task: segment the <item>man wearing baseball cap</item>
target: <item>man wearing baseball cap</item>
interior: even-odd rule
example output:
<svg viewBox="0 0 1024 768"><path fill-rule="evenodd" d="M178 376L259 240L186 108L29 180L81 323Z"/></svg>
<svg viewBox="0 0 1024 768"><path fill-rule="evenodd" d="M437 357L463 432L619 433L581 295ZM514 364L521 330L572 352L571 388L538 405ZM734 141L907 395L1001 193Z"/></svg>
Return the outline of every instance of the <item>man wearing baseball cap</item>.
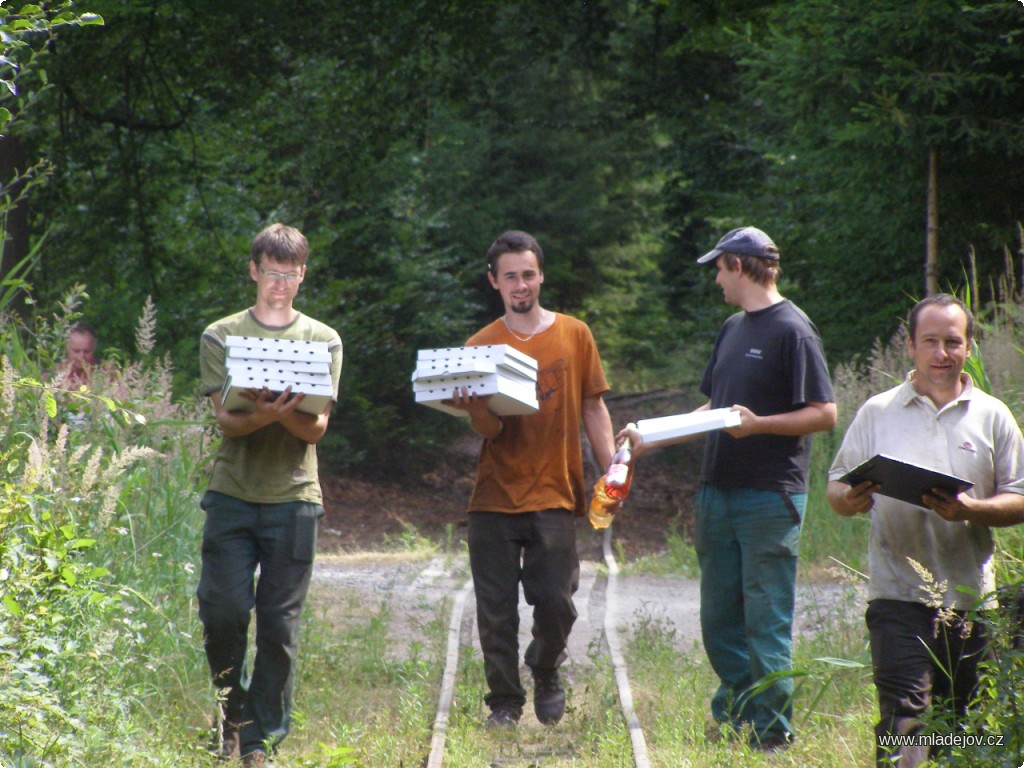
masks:
<svg viewBox="0 0 1024 768"><path fill-rule="evenodd" d="M785 748L792 739L792 679L782 676L754 695L750 689L767 675L791 670L791 638L799 539L807 494L811 433L832 429L838 414L821 338L806 314L779 293L776 283L781 273L779 248L762 230L748 226L729 231L698 263L714 263L726 303L741 308L722 325L699 389L709 400L699 410L728 407L741 414L740 426L708 433L697 507L695 545L701 570L701 623L704 648L721 683L710 704L715 721L737 733L749 726L753 746L767 750ZM636 430L627 429L637 457L649 450Z"/></svg>

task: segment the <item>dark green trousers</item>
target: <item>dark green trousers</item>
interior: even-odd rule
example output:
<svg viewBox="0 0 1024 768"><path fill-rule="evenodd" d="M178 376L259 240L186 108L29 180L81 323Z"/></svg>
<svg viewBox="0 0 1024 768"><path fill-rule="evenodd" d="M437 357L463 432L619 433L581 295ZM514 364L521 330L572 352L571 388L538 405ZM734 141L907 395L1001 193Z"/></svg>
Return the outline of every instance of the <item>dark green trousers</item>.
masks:
<svg viewBox="0 0 1024 768"><path fill-rule="evenodd" d="M572 597L578 587L580 570L576 546L575 518L571 512L562 508L513 514L486 512L469 513L468 546L476 600L478 626L488 691L484 701L492 710L505 709L521 714L526 699L519 673L519 592L521 583L526 602L533 607L532 639L524 655L524 661L533 671L543 674L557 669L565 659L569 634L578 615Z"/></svg>
<svg viewBox="0 0 1024 768"><path fill-rule="evenodd" d="M209 490L200 503L206 514L202 545L202 569L197 592L200 619L204 628L204 646L214 685L222 690L224 718L240 726L240 745L243 756L260 747L271 749L287 735L290 722L301 613L312 575L318 520L324 514L321 506L306 502L258 505ZM248 631L253 610L256 618L255 652L249 674L246 665Z"/></svg>

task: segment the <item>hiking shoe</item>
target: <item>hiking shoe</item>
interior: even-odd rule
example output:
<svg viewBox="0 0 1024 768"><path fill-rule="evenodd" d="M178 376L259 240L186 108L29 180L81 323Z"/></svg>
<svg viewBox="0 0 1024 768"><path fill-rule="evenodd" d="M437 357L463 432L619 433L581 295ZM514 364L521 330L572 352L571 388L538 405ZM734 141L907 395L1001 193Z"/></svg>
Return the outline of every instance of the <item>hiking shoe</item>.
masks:
<svg viewBox="0 0 1024 768"><path fill-rule="evenodd" d="M792 745L793 739L793 734L787 733L769 735L759 741L755 740L752 745L754 748L767 753L773 753L787 750Z"/></svg>
<svg viewBox="0 0 1024 768"><path fill-rule="evenodd" d="M506 709L499 708L493 710L485 722L485 727L491 729L510 729L516 727L520 717L519 713Z"/></svg>
<svg viewBox="0 0 1024 768"><path fill-rule="evenodd" d="M242 766L245 768L262 768L270 765L269 757L263 749L258 749L242 757Z"/></svg>
<svg viewBox="0 0 1024 768"><path fill-rule="evenodd" d="M537 718L542 724L554 724L559 722L564 715L566 699L564 691L561 684L558 669L542 672L534 671L534 707Z"/></svg>

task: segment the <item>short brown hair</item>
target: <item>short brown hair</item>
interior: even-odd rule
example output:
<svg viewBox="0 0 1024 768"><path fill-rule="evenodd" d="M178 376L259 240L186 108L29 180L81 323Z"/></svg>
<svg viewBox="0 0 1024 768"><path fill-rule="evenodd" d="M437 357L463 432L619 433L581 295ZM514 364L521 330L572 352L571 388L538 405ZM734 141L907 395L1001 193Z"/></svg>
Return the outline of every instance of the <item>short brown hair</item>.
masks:
<svg viewBox="0 0 1024 768"><path fill-rule="evenodd" d="M505 232L498 236L488 249L486 255L488 268L493 275L497 277L497 261L500 256L507 253L518 253L533 252L537 259L538 268L543 272L544 260L544 254L537 240L527 232L515 230Z"/></svg>
<svg viewBox="0 0 1024 768"><path fill-rule="evenodd" d="M88 335L92 337L94 343L96 343L98 339L97 334L93 327L83 321L78 321L69 327L67 332L69 337L72 334L76 333Z"/></svg>
<svg viewBox="0 0 1024 768"><path fill-rule="evenodd" d="M908 315L908 331L910 340L914 342L919 315L923 309L929 306L937 306L941 307L952 306L958 307L964 312L966 319L966 337L969 342L973 340L975 325L974 316L964 301L955 296L945 293L939 293L919 301L910 311Z"/></svg>
<svg viewBox="0 0 1024 768"><path fill-rule="evenodd" d="M309 248L307 239L300 231L292 227L279 223L275 223L265 228L253 239L251 247L251 259L259 267L264 256L281 263L304 265L308 259Z"/></svg>
<svg viewBox="0 0 1024 768"><path fill-rule="evenodd" d="M733 271L738 263L743 273L747 275L753 282L763 286L767 286L777 283L782 273L782 269L779 260L727 252L721 254L725 261L725 266Z"/></svg>

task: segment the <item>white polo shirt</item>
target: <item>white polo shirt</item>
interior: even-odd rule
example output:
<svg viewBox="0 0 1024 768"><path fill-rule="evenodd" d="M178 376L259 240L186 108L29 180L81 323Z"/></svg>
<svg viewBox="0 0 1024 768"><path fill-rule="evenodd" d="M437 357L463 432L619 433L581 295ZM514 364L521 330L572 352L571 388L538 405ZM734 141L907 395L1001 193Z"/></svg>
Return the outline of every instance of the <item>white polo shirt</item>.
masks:
<svg viewBox="0 0 1024 768"><path fill-rule="evenodd" d="M878 452L974 482L967 495L980 499L1004 492L1024 494L1024 438L1006 404L974 387L968 375L962 374L963 390L959 397L939 410L928 396L919 395L912 385L913 371L901 385L866 400L850 425L828 475L834 481ZM983 608L995 607L995 579L992 559L994 544L990 527L973 523L946 521L932 511L875 493L869 544L870 599L891 599L937 605L911 560L918 562L931 576L943 606L964 610L978 607L978 599L984 597Z"/></svg>

